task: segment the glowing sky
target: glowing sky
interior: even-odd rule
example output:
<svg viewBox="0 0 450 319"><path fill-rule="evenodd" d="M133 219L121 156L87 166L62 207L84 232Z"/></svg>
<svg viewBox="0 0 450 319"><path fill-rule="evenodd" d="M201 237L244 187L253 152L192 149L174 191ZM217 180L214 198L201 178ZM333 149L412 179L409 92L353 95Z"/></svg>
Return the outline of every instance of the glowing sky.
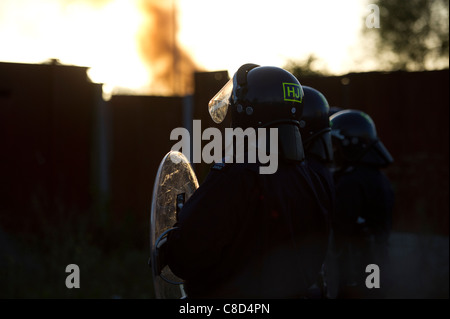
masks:
<svg viewBox="0 0 450 319"><path fill-rule="evenodd" d="M223 1L185 0L180 2L180 17L182 26L180 34L180 38L186 48L195 53L196 58L209 68L230 69L236 70L244 61L254 61L261 64L283 65L288 58L301 59L313 52L319 57L325 59L330 70L334 72L346 72L351 65L350 52L351 46L357 44L360 29L363 27L366 1L358 0L335 1L331 0L317 0L311 1L299 0L253 1L233 0ZM193 8L205 8L199 15Z"/></svg>
<svg viewBox="0 0 450 319"><path fill-rule="evenodd" d="M231 75L243 63L251 62L266 65L283 66L288 59L305 59L311 52L324 61L328 70L335 73L343 73L357 69L355 61L365 54L359 42L360 31L364 24L364 17L369 14L366 0L347 0L343 1L327 0L267 0L174 0L177 4L176 14L178 21L177 41L192 58L198 66L205 70L228 70ZM154 0L0 0L0 61L13 62L41 63L52 58L59 59L63 63L90 67L89 76L95 82L105 83L105 91L120 87L139 92L153 93L149 88L152 81L151 71L142 60L137 44L139 32L145 19L142 9L142 1L158 2ZM171 7L171 0L160 0L164 5Z"/></svg>

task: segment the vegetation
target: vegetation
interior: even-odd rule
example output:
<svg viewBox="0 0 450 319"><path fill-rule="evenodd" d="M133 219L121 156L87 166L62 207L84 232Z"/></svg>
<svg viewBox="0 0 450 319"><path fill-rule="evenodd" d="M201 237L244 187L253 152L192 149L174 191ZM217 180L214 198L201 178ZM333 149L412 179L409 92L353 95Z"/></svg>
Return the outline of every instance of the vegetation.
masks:
<svg viewBox="0 0 450 319"><path fill-rule="evenodd" d="M10 233L0 229L0 298L95 298L99 299L120 298L154 298L151 270L147 265L149 254L148 241L137 246L131 234L136 231L131 228L121 234L117 232L108 232L94 225L91 218L81 216L74 221L42 228L32 233ZM68 289L64 283L68 275L65 271L68 264L78 264L80 271L80 288Z"/></svg>
<svg viewBox="0 0 450 319"><path fill-rule="evenodd" d="M374 57L380 69L395 70L407 70L412 71L448 68L449 52L449 0L412 0L408 1L396 0L378 0L371 2L379 7L380 19L380 28L362 28L362 34L366 40L375 43Z"/></svg>

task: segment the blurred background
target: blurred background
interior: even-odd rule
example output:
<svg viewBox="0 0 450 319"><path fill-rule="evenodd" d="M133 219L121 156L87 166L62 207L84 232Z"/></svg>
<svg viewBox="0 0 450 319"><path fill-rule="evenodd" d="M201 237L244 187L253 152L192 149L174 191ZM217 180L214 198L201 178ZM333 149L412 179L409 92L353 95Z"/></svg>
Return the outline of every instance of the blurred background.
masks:
<svg viewBox="0 0 450 319"><path fill-rule="evenodd" d="M448 298L449 244L448 238L449 174L449 111L449 0L443 0L351 0L338 2L330 0L227 1L205 0L0 0L0 223L0 298L154 298L152 280L147 263L149 255L149 224L153 185L159 163L174 143L169 137L173 128L182 127L192 130L192 119L202 119L202 128L217 126L208 116L207 103L241 65L248 62L284 67L298 77L301 83L318 89L326 96L331 106L364 110L374 119L380 138L393 155L395 163L385 171L392 182L396 196L391 247L393 288L386 298ZM80 267L80 289L67 289L65 267L74 263ZM210 169L207 164L195 164L194 169L201 183Z"/></svg>

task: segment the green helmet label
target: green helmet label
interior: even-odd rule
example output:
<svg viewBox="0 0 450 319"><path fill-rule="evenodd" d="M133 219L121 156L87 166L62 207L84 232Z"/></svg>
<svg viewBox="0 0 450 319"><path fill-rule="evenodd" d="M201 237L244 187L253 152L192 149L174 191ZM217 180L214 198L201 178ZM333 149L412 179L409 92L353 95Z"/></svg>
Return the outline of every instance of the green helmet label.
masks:
<svg viewBox="0 0 450 319"><path fill-rule="evenodd" d="M283 87L284 101L289 101L301 103L302 101L302 94L300 85L299 85L295 83L283 83Z"/></svg>

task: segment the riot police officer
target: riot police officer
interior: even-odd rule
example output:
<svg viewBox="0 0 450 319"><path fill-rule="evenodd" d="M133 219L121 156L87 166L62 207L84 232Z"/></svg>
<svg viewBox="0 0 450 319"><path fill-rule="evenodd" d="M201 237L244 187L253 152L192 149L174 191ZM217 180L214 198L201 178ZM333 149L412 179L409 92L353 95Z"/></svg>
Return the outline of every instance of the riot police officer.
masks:
<svg viewBox="0 0 450 319"><path fill-rule="evenodd" d="M322 204L326 206L327 210L331 213L334 209L335 201L335 193L333 177L329 167L333 162L333 152L329 119L330 109L329 104L325 96L318 90L308 86L302 86L304 92L303 111L300 121L300 130L303 142L305 152L306 160L311 168L320 178L328 196L322 199ZM322 287L322 295L328 298L336 298L337 292L337 276L335 263L334 238L332 229L330 229L330 234L328 251L323 270Z"/></svg>
<svg viewBox="0 0 450 319"><path fill-rule="evenodd" d="M320 91L308 86L302 86L304 94L303 103L303 112L300 121L300 131L302 138L306 159L309 165L320 177L329 194L329 198L328 209L331 210L334 204L334 185L333 178L328 166L333 163L333 152L331 136L331 130L329 122L329 105L327 99Z"/></svg>
<svg viewBox="0 0 450 319"><path fill-rule="evenodd" d="M361 111L355 110L341 110L330 117L334 152L335 170L334 175L336 191L336 209L333 218L333 228L335 232L339 256L340 298L364 298L373 295L365 285L366 267L370 264L376 264L387 275L388 244L391 228L392 213L394 202L394 194L390 182L381 169L394 162L392 157L377 135L375 124L369 115Z"/></svg>
<svg viewBox="0 0 450 319"><path fill-rule="evenodd" d="M217 123L221 122L230 111L232 128L277 128L278 145L270 145L270 151L278 151L278 168L273 174L260 174L261 162L225 163L215 164L204 182L185 204L179 214L175 229L168 236L166 251L168 265L175 274L185 280L185 289L189 298L308 298L308 289L317 281L326 252L329 227L329 212L322 199L328 196L320 178L311 169L305 160L300 131L300 122L303 106L303 91L299 82L293 75L280 68L247 64L240 67L231 79L210 103L210 114Z"/></svg>

